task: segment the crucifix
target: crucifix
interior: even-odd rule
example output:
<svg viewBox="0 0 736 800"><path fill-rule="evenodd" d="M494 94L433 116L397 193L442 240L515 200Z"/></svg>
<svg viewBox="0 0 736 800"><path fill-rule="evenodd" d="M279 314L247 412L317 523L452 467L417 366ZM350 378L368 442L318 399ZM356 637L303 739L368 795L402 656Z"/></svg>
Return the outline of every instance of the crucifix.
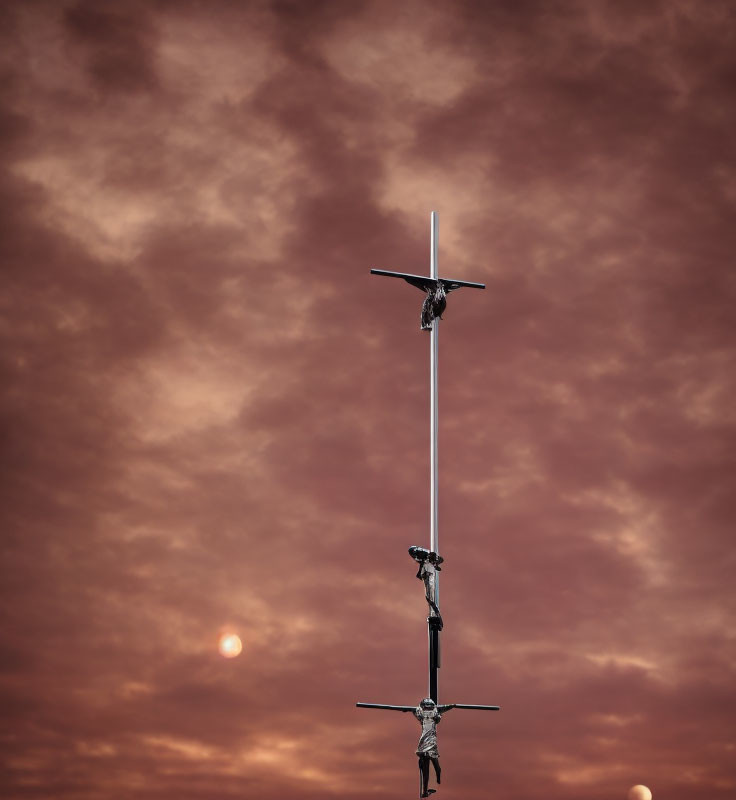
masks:
<svg viewBox="0 0 736 800"><path fill-rule="evenodd" d="M438 410L437 396L438 384L438 342L439 322L446 307L447 294L461 287L484 289L485 284L440 278L438 272L438 214L431 211L430 260L430 277L375 269L371 269L372 274L400 278L426 293L420 316L421 328L430 332L430 549L417 546L409 547L409 555L420 565L416 577L423 581L428 609L428 695L417 705L400 706L357 702L357 707L412 712L423 728L416 753L419 759L420 797L425 798L437 790L428 788L430 762L434 768L437 784L440 784L441 774L436 734L436 727L444 713L454 709L500 710L500 706L451 704L440 705L438 697L438 671L440 667L440 633L444 627L439 605L439 572L444 559L439 555L438 534L438 469L437 462Z"/></svg>

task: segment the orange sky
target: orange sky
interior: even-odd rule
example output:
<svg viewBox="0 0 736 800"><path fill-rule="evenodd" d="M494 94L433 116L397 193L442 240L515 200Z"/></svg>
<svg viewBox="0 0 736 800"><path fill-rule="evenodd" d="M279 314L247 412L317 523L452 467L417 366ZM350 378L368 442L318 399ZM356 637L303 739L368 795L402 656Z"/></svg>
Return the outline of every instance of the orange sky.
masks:
<svg viewBox="0 0 736 800"><path fill-rule="evenodd" d="M419 331L420 293L403 283L369 276L370 267L427 273L430 209L440 212L440 274L488 284L451 295L442 327L440 361L440 543L444 557L442 702L502 704L501 714L454 711L439 728L444 800L624 800L630 785L647 784L657 800L734 798L734 553L736 153L736 5L722 0L704 2L358 2L32 1L2 4L1 202L2 210L3 617L0 666L3 743L0 794L9 800L401 799L415 796L417 723L408 716L354 709L354 702L415 703L425 694L426 608L407 546L428 543L428 335ZM242 638L242 655L223 659L217 641L228 630Z"/></svg>

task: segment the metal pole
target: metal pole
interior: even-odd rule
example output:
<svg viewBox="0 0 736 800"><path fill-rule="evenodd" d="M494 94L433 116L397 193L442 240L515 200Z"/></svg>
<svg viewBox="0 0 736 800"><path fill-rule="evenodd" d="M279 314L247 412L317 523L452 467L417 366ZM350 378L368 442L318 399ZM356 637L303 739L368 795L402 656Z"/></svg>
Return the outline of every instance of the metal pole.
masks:
<svg viewBox="0 0 736 800"><path fill-rule="evenodd" d="M434 318L430 335L430 449L430 472L430 550L438 553L438 448L437 444L438 436L438 346L439 318ZM429 667L429 695L438 704L439 631L428 623ZM431 234L430 238L431 250L430 277L438 280L438 214L434 210L431 214ZM434 602L439 608L439 574L435 572L435 583Z"/></svg>
<svg viewBox="0 0 736 800"><path fill-rule="evenodd" d="M430 456L431 472L430 486L431 500L430 523L430 550L438 553L438 469L437 460L438 412L438 338L439 318L434 318L430 338L430 362L431 382L430 409L431 423L430 440L431 452ZM430 277L438 280L438 213L433 211L431 215L431 254Z"/></svg>

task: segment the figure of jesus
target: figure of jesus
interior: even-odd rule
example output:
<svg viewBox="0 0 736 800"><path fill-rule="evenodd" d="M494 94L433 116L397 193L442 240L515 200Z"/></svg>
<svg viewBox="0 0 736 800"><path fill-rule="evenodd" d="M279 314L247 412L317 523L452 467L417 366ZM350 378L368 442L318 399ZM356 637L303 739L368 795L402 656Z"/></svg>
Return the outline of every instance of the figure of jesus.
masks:
<svg viewBox="0 0 736 800"><path fill-rule="evenodd" d="M421 330L432 330L433 320L436 318L442 319L442 315L445 311L447 302L445 286L440 280L426 288L427 294L422 306L421 315Z"/></svg>
<svg viewBox="0 0 736 800"><path fill-rule="evenodd" d="M422 726L422 733L420 737L416 752L420 774L420 798L426 798L437 790L428 788L429 778L429 763L433 765L435 772L437 784L441 784L441 772L437 742L436 726L441 720L442 714L456 707L455 704L437 706L431 698L424 698L416 708L414 714Z"/></svg>
<svg viewBox="0 0 736 800"><path fill-rule="evenodd" d="M409 548L409 554L419 565L416 577L424 582L425 590L425 597L429 606L430 612L430 616L436 618L440 631L443 626L439 608L436 603L436 572L441 569L440 565L445 560L436 553L427 550L417 546L413 546Z"/></svg>

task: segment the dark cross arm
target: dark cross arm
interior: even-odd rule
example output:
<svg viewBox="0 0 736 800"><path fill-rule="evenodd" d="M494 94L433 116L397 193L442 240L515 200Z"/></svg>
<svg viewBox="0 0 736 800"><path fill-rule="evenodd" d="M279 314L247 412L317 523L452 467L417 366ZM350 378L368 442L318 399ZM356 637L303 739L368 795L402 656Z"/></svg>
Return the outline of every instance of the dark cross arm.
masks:
<svg viewBox="0 0 736 800"><path fill-rule="evenodd" d="M371 274L384 276L401 278L412 285L424 291L428 291L431 288L436 285L436 280L430 277L402 273L376 269L370 269ZM473 282L455 280L440 278L439 280L444 286L446 292L452 291L458 288L464 287L485 289L485 284Z"/></svg>
<svg viewBox="0 0 736 800"><path fill-rule="evenodd" d="M438 708L442 714L454 708L463 709L488 710L499 711L501 706L491 705L447 704L449 705L439 705ZM379 704L362 703L358 702L355 707L395 710L405 712L414 711L417 706L403 706Z"/></svg>

